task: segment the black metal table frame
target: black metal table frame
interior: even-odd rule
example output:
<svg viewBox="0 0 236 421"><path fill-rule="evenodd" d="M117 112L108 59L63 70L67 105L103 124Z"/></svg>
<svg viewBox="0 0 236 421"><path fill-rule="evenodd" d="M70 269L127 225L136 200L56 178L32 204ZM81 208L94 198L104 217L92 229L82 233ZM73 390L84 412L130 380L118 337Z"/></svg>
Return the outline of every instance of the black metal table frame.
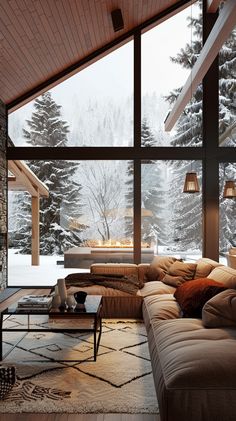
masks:
<svg viewBox="0 0 236 421"><path fill-rule="evenodd" d="M94 322L93 324L93 328L54 328L50 327L42 328L30 328L30 316L41 315L49 315L48 311L42 312L32 311L28 312L25 309L24 312L8 313L1 312L0 315L0 361L3 361L6 356L10 354L19 344L25 337L28 333L33 332L50 332L61 333L70 332L76 333L89 332L93 332L94 344L94 357L91 361L91 357L85 360L74 360L70 359L68 360L64 359L58 360L53 359L43 360L39 360L45 362L71 362L96 361L98 351L99 347L102 330L102 322L101 311L102 305L100 304L98 309L96 313L87 313L73 312L73 319L78 320L85 319L89 319L93 318ZM26 332L12 347L12 348L3 355L3 332ZM27 328L9 328L4 328L3 324L9 317L19 315L27 316L28 319ZM72 315L70 313L66 313L62 315L67 317L64 318L68 318ZM54 316L52 312L50 315ZM4 316L9 316L5 318ZM58 316L58 313L55 314Z"/></svg>

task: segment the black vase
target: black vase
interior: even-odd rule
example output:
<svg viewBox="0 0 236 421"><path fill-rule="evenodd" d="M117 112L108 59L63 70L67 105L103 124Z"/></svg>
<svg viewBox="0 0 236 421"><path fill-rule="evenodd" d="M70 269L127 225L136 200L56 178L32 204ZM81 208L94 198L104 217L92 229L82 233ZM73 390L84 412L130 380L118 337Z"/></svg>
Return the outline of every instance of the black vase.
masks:
<svg viewBox="0 0 236 421"><path fill-rule="evenodd" d="M77 304L84 304L87 296L87 293L84 291L79 291L75 293L74 295L75 301L76 299Z"/></svg>

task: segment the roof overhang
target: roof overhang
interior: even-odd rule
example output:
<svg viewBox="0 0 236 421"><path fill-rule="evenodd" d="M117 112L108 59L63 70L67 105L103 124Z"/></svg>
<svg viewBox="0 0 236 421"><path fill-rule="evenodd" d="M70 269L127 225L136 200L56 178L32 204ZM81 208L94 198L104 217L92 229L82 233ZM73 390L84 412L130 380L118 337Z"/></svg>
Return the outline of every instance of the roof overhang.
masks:
<svg viewBox="0 0 236 421"><path fill-rule="evenodd" d="M38 178L24 162L19 160L8 160L8 169L11 174L8 178L8 190L21 191L26 191L31 194L32 197L49 197L49 191L46 185L41 181Z"/></svg>

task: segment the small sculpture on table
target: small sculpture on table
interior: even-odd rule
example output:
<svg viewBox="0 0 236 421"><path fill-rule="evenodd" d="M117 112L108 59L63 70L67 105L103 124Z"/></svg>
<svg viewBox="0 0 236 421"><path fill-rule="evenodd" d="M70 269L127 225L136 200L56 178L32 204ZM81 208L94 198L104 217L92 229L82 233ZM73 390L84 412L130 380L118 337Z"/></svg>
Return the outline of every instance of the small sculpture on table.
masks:
<svg viewBox="0 0 236 421"><path fill-rule="evenodd" d="M87 295L88 294L84 291L79 291L74 294L75 301L77 302L76 308L75 306L75 311L85 311L85 303Z"/></svg>

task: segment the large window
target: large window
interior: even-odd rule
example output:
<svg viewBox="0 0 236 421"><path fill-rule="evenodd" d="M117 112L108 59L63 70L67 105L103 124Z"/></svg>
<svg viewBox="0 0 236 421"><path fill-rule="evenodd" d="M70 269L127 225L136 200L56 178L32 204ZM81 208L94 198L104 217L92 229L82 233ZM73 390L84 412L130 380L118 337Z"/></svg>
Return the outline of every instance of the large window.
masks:
<svg viewBox="0 0 236 421"><path fill-rule="evenodd" d="M142 126L144 134L148 132L149 136L142 135L142 146L202 146L202 88L200 85L192 97L191 101L186 107L175 126L169 133L164 130L164 122L178 95L186 81L195 62L201 50L202 26L202 20L200 4L198 1L195 6L189 7L142 35Z"/></svg>
<svg viewBox="0 0 236 421"><path fill-rule="evenodd" d="M9 116L9 133L14 144L25 148L8 148L8 159L26 159L31 170L49 189L49 198L40 198L40 267L32 267L30 262L31 244L31 193L9 191L9 285L24 284L45 285L54 284L57 278L73 271L88 271L92 262L150 262L154 254L172 254L188 259L196 259L202 255L218 259L218 163L222 157L223 162L229 154L226 148L219 148L217 136L211 137L212 132L217 133L218 121L207 116L209 103L214 111L212 115L217 115L216 95L211 98L208 90L200 85L170 133L164 131L164 121L187 78L201 50L202 19L200 3L185 9L146 32L136 31L133 40L114 51ZM220 251L225 252L229 245L234 243L233 201L223 200L220 196ZM233 109L234 89L230 97L220 98L220 115L225 127L220 126L220 137L230 128L233 134ZM186 172L197 172L201 192L192 194L182 193ZM236 158L232 156L229 167L220 167L220 184L224 183L222 174L235 177L234 165ZM221 70L228 74L227 60L233 49L233 43L221 64ZM221 81L226 91L232 84L233 68L230 64L230 84L226 76ZM209 70L214 89L218 76L213 67ZM19 277L19 268L27 266L28 270ZM202 118L202 97L205 102L204 122ZM45 270L50 266L53 258L53 270ZM141 66L139 61L141 44ZM45 262L44 270L39 272Z"/></svg>
<svg viewBox="0 0 236 421"><path fill-rule="evenodd" d="M13 113L9 117L9 134L16 146L77 146L81 147L86 146L133 146L133 41L129 42L86 68L40 97ZM58 131L63 130L64 136L58 140ZM44 130L44 138L38 136L38 132ZM55 130L55 135L52 140L51 136L51 130ZM47 123L49 117L52 124ZM26 121L30 119L30 125Z"/></svg>
<svg viewBox="0 0 236 421"><path fill-rule="evenodd" d="M197 161L192 162L188 161L150 161L143 162L142 167L142 240L147 242L155 254L171 254L186 259L196 259L202 256L202 204L201 183L202 175L201 162ZM184 184L186 173L194 170L197 175L200 187L200 193L183 193ZM142 259L144 262L144 255Z"/></svg>
<svg viewBox="0 0 236 421"><path fill-rule="evenodd" d="M236 247L236 197L228 198L224 198L224 192L225 184L229 181L235 183L236 179L236 163L228 162L226 163L221 163L219 167L219 175L220 197L220 242L219 247L221 256L225 256L225 255L231 247Z"/></svg>
<svg viewBox="0 0 236 421"><path fill-rule="evenodd" d="M236 54L236 26L221 49L219 55L219 146L225 147L223 146L236 147L236 109L235 105L236 99L236 68L235 64Z"/></svg>
<svg viewBox="0 0 236 421"><path fill-rule="evenodd" d="M133 263L133 161L69 161L65 160L55 161L39 161L35 160L27 162L28 167L44 184L48 188L49 194L48 198L40 198L40 253L42 262L38 268L34 268L33 276L30 267L30 260L33 229L31 197L30 192L23 192L9 191L9 210L8 214L9 238L9 285L24 285L26 280L24 273L29 272L34 278L34 283L40 284L55 283L57 277L63 274L63 267L68 268L71 273L72 268L89 270L90 264L102 262ZM56 273L46 272L45 267L49 262ZM18 265L18 274L15 272Z"/></svg>

